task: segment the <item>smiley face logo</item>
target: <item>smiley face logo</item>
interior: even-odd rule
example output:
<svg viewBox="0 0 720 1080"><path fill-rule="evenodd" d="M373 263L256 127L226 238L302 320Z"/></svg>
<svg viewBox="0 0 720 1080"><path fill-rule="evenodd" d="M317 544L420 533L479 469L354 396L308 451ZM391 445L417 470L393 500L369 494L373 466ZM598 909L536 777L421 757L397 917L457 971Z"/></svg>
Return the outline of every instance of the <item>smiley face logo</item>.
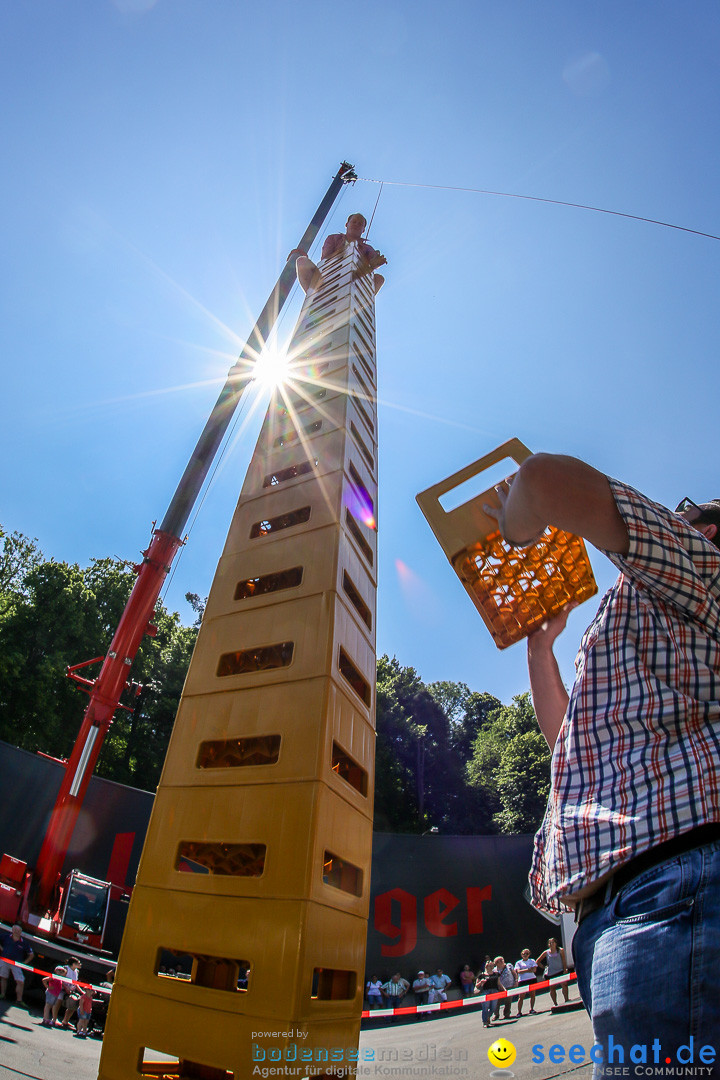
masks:
<svg viewBox="0 0 720 1080"><path fill-rule="evenodd" d="M513 1064L516 1058L516 1048L511 1042L501 1037L491 1045L488 1050L488 1058L491 1064L498 1068L508 1068Z"/></svg>

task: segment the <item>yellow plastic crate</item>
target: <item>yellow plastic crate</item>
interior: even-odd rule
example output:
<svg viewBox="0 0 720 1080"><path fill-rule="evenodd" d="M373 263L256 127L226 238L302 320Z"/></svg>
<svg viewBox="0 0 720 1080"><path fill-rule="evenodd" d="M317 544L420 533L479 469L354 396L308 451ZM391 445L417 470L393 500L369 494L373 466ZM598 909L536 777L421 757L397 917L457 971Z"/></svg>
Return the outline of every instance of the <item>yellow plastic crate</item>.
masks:
<svg viewBox="0 0 720 1080"><path fill-rule="evenodd" d="M521 462L532 454L518 439L511 439L480 459L418 495L417 501L431 528L499 648L503 649L528 636L572 601L583 602L598 592L584 542L581 538L549 526L538 542L526 548L515 548L502 539L495 520L482 510L483 503L498 504L493 486L449 512L440 505L440 497L507 458Z"/></svg>
<svg viewBox="0 0 720 1080"><path fill-rule="evenodd" d="M311 901L219 897L138 886L134 890L131 902L132 918L124 937L112 999L114 1003L129 991L148 995L148 1012L164 1001L169 1005L188 1005L230 1018L246 1016L304 1019L359 1018L362 1007L367 924L365 918ZM248 988L244 993L157 975L158 950L171 950L179 958L191 954L242 960L249 965ZM316 970L355 972L352 984L335 996L319 996L315 974ZM202 1057L181 1049L177 1055L201 1061ZM152 1040L149 1045L162 1049Z"/></svg>
<svg viewBox="0 0 720 1080"><path fill-rule="evenodd" d="M273 1067L297 1078L320 1075L357 1061L360 1017L327 1018L286 1015L229 1015L212 1008L202 1008L179 1001L153 1001L144 993L128 989L121 995L113 994L110 1007L110 1022L106 1027L99 1072L100 1080L139 1080L143 1076L179 1077L179 1061L191 1062L204 1068L211 1075L211 1068L228 1073L227 1080L249 1080L256 1068Z"/></svg>
<svg viewBox="0 0 720 1080"><path fill-rule="evenodd" d="M208 787L159 788L138 875L139 885L187 894L255 899L310 899L366 918L368 910L372 822L325 785L305 782L212 788ZM324 855L327 851L362 871L362 890L348 891L324 882Z"/></svg>
<svg viewBox="0 0 720 1080"><path fill-rule="evenodd" d="M350 690L344 692L328 676L231 692L187 695L183 698L163 771L162 786L218 787L321 780L366 817L372 819L375 734L373 724ZM243 744L263 746L263 740L278 742L276 755L264 762L261 755L243 761ZM226 743L229 751L213 766L212 751L218 753ZM237 746L237 761L230 752L234 741Z"/></svg>

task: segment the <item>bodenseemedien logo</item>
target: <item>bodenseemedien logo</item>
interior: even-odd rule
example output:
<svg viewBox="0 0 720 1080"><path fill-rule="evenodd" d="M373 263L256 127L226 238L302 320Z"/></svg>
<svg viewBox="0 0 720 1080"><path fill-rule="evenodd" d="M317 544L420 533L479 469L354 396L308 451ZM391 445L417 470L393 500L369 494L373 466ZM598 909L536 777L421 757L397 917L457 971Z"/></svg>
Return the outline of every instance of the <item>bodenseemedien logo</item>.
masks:
<svg viewBox="0 0 720 1080"><path fill-rule="evenodd" d="M672 1055L663 1050L660 1040L656 1039L650 1044L634 1044L629 1047L615 1040L610 1036L606 1047L596 1042L588 1051L578 1043L567 1048L561 1044L553 1044L547 1047L543 1044L535 1044L531 1049L533 1065L548 1062L554 1065L567 1063L581 1065L587 1061L605 1066L604 1076L629 1077L657 1076L678 1077L702 1077L711 1075L717 1056L716 1048L710 1044L700 1044L693 1036Z"/></svg>

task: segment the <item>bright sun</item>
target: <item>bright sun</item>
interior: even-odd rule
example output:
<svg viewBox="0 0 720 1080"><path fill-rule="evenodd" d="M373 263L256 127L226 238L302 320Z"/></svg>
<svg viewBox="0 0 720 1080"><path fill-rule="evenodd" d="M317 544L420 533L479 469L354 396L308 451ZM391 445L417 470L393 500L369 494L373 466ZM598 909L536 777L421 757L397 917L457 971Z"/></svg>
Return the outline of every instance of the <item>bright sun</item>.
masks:
<svg viewBox="0 0 720 1080"><path fill-rule="evenodd" d="M284 349L268 345L263 350L255 365L254 374L254 379L264 387L273 388L284 382L288 375L289 369L289 363L287 353Z"/></svg>

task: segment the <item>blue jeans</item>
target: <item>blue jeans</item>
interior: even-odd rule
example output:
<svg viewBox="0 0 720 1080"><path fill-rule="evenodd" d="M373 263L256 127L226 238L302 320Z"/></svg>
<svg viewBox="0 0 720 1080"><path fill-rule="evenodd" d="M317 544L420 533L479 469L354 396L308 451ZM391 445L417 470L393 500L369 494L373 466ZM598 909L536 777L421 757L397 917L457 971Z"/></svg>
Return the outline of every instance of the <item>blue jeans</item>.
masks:
<svg viewBox="0 0 720 1080"><path fill-rule="evenodd" d="M618 1066L630 1066L629 1077L647 1076L667 1074L669 1068L695 1067L698 1077L720 1077L720 841L713 841L648 869L626 883L619 892L581 922L573 942L578 986L584 1003L592 1019L596 1044L601 1044L604 1064L595 1064L594 1078L618 1075ZM646 1046L646 1063L641 1060Z"/></svg>
<svg viewBox="0 0 720 1080"><path fill-rule="evenodd" d="M481 1008L483 1025L488 1022L492 1013L496 1019L499 1013L499 1007L500 999L494 999L496 1000L483 1002Z"/></svg>

